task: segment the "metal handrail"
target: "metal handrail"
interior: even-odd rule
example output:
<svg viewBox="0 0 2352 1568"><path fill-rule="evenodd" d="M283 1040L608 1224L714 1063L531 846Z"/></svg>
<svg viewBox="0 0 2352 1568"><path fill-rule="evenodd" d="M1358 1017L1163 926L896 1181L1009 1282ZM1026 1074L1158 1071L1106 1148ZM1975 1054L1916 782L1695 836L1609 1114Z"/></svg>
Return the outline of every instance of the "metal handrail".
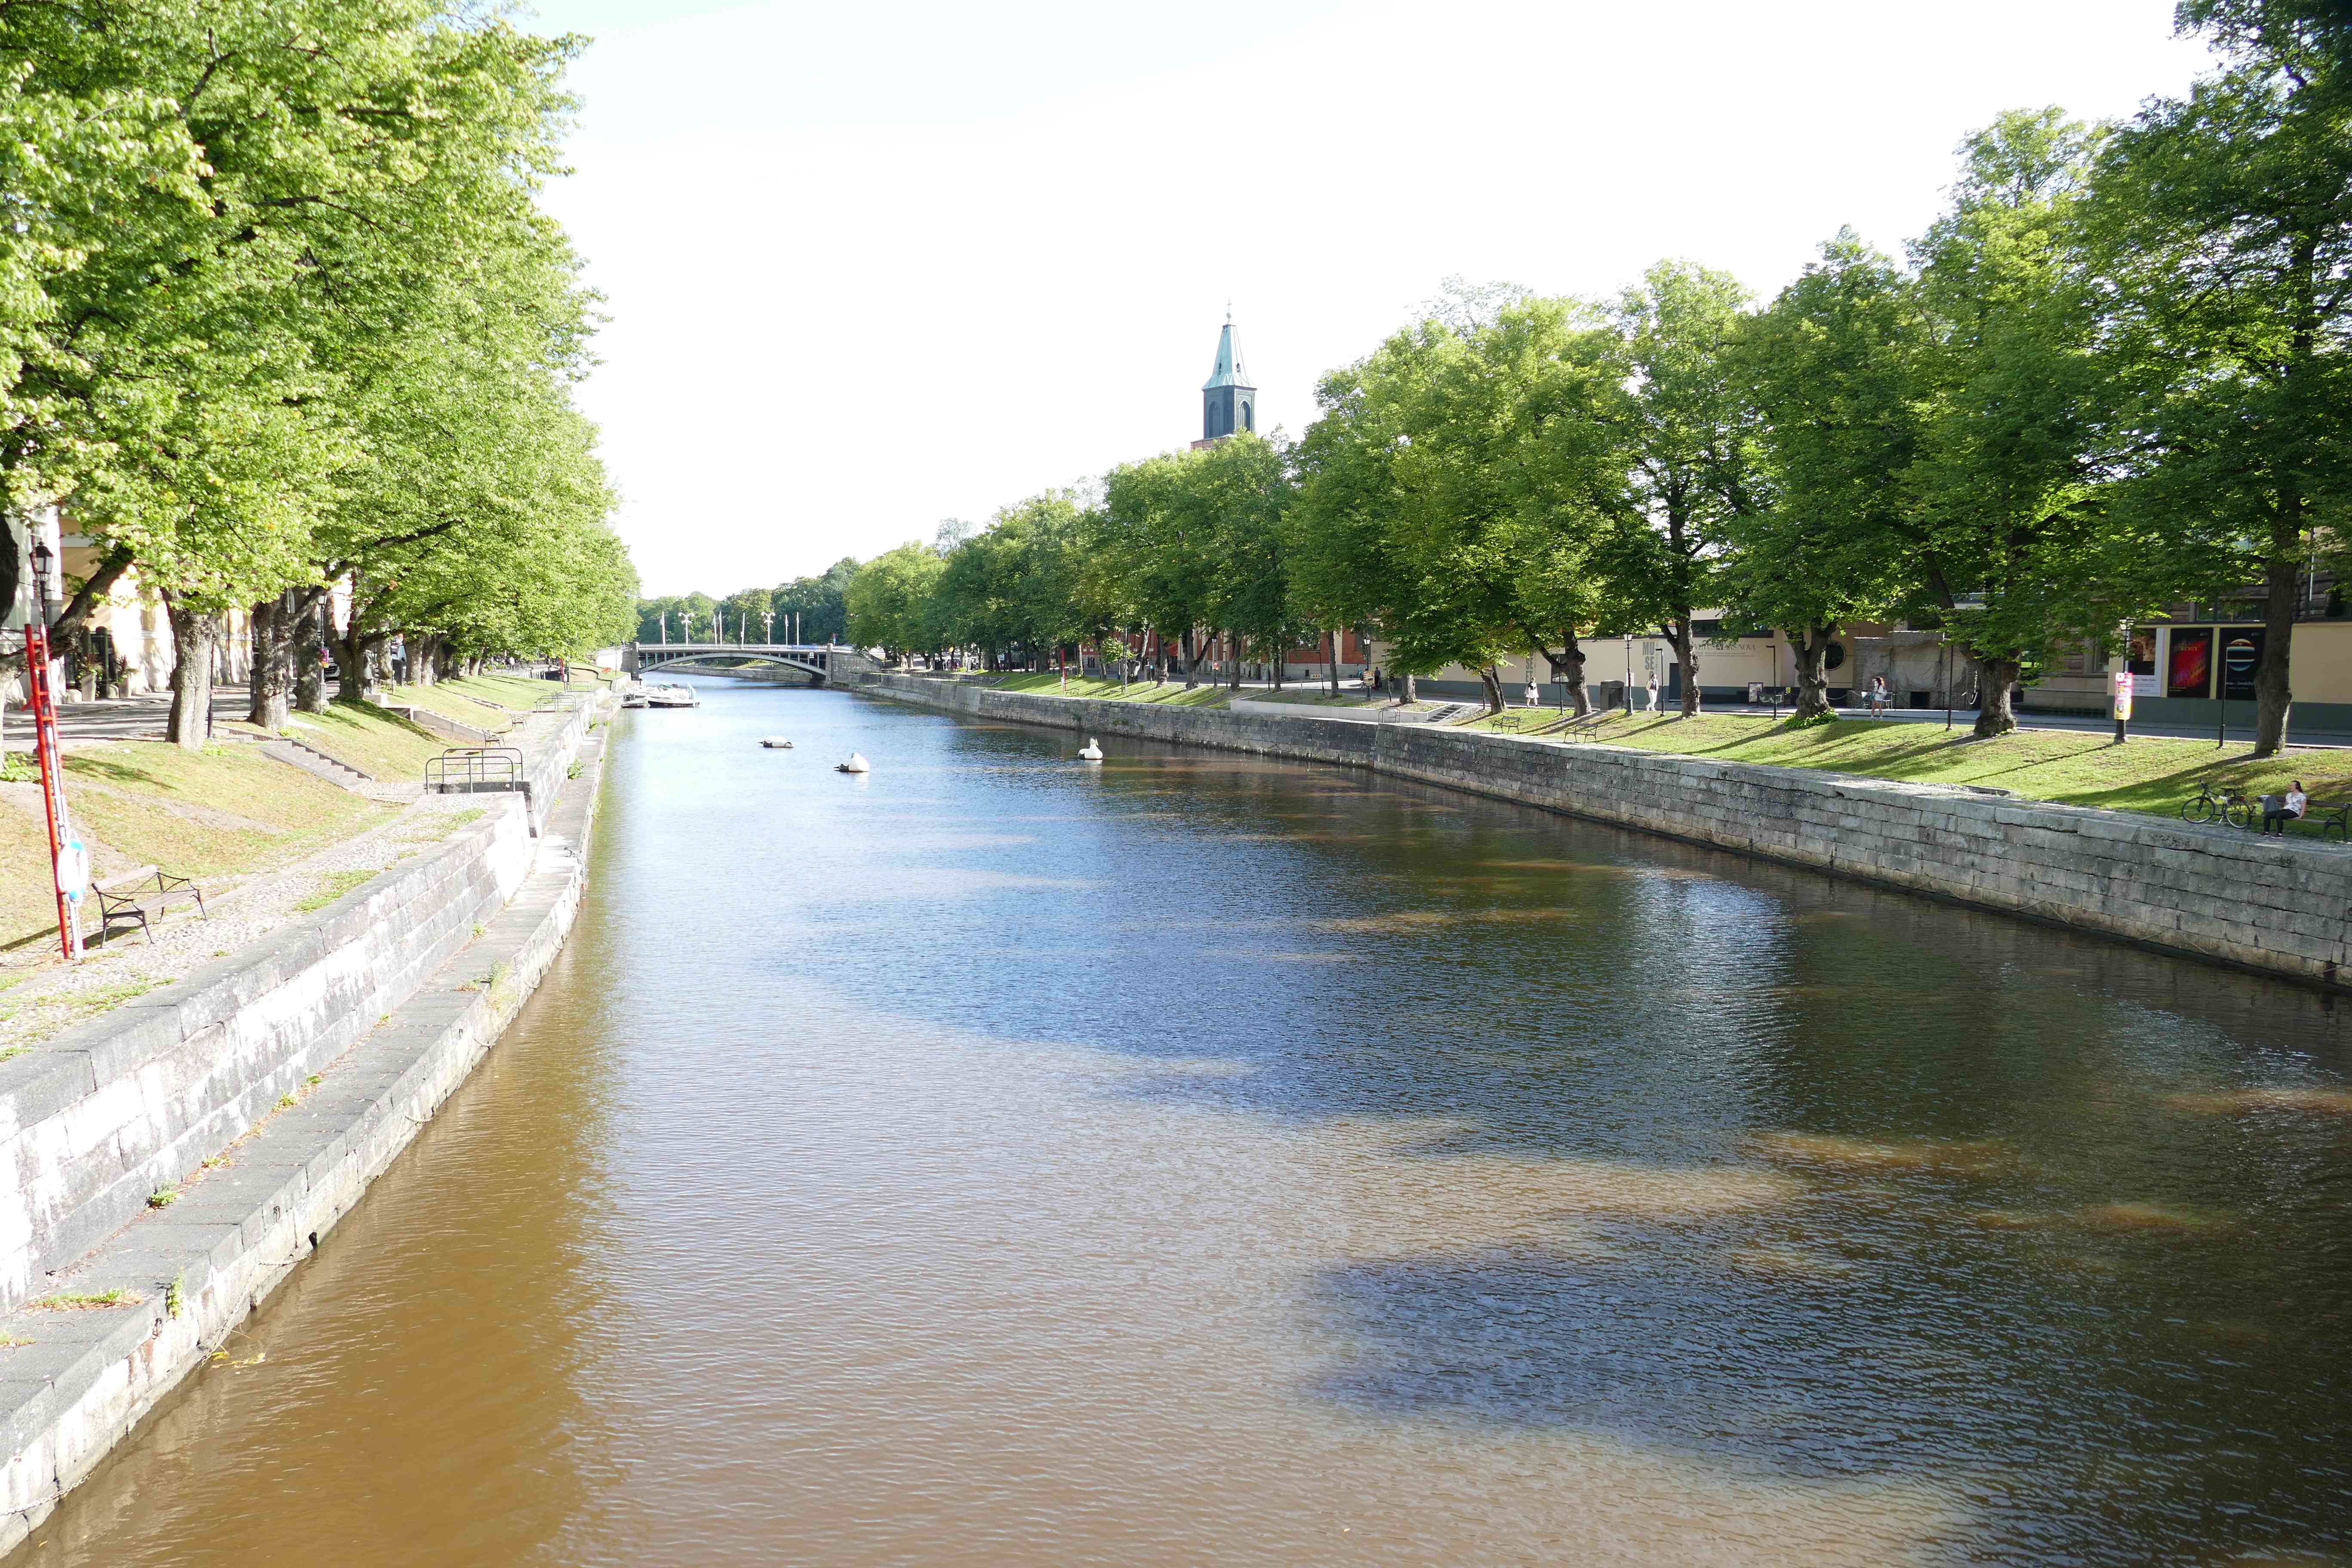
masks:
<svg viewBox="0 0 2352 1568"><path fill-rule="evenodd" d="M456 789L520 788L524 780L523 756L519 749L500 747L454 747L425 762L425 784L428 790L444 793Z"/></svg>

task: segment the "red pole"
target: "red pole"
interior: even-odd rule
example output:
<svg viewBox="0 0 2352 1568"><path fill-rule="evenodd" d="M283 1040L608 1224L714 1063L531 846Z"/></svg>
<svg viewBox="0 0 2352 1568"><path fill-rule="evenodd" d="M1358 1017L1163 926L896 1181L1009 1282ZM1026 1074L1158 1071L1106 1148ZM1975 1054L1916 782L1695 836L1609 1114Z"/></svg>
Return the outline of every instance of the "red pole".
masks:
<svg viewBox="0 0 2352 1568"><path fill-rule="evenodd" d="M46 584L37 595L37 612L26 627L27 679L51 862L61 951L68 963L79 959L79 933L72 917L71 902L62 883L61 862L67 822L50 673L50 649L47 624Z"/></svg>

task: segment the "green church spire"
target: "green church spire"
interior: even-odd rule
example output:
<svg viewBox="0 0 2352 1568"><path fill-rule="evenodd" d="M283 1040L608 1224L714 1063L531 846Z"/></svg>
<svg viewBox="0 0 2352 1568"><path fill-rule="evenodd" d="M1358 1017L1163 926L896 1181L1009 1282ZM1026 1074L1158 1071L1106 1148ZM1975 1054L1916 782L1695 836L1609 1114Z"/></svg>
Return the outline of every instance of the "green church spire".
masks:
<svg viewBox="0 0 2352 1568"><path fill-rule="evenodd" d="M1255 431L1255 389L1239 353L1230 311L1221 333L1212 374L1203 388L1203 433L1202 445L1241 432Z"/></svg>

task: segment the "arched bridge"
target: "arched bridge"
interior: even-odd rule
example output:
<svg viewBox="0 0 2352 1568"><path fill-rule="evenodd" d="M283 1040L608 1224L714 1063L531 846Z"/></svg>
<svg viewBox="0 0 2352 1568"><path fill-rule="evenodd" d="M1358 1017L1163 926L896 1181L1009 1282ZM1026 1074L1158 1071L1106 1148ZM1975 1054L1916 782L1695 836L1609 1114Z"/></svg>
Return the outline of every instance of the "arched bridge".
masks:
<svg viewBox="0 0 2352 1568"><path fill-rule="evenodd" d="M818 685L839 683L856 670L870 668L870 662L856 648L835 645L803 645L696 643L635 644L629 648L623 663L629 673L639 674L660 668L709 674L751 674L746 666L761 666L804 674Z"/></svg>

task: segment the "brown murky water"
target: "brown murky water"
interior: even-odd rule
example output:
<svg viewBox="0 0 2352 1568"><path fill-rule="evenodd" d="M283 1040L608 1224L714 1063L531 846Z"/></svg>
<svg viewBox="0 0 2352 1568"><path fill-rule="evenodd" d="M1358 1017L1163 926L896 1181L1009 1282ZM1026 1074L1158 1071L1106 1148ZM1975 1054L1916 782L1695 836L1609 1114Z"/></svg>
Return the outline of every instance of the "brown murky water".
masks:
<svg viewBox="0 0 2352 1568"><path fill-rule="evenodd" d="M583 920L559 968L500 1049L327 1246L13 1561L37 1564L2352 1562L2352 1100L2341 1016L2314 995L2038 929L1343 773L1124 746L1100 769L1072 762L1076 738L975 725L832 694L717 687L700 711L627 716ZM876 763L863 780L828 771L854 743Z"/></svg>

